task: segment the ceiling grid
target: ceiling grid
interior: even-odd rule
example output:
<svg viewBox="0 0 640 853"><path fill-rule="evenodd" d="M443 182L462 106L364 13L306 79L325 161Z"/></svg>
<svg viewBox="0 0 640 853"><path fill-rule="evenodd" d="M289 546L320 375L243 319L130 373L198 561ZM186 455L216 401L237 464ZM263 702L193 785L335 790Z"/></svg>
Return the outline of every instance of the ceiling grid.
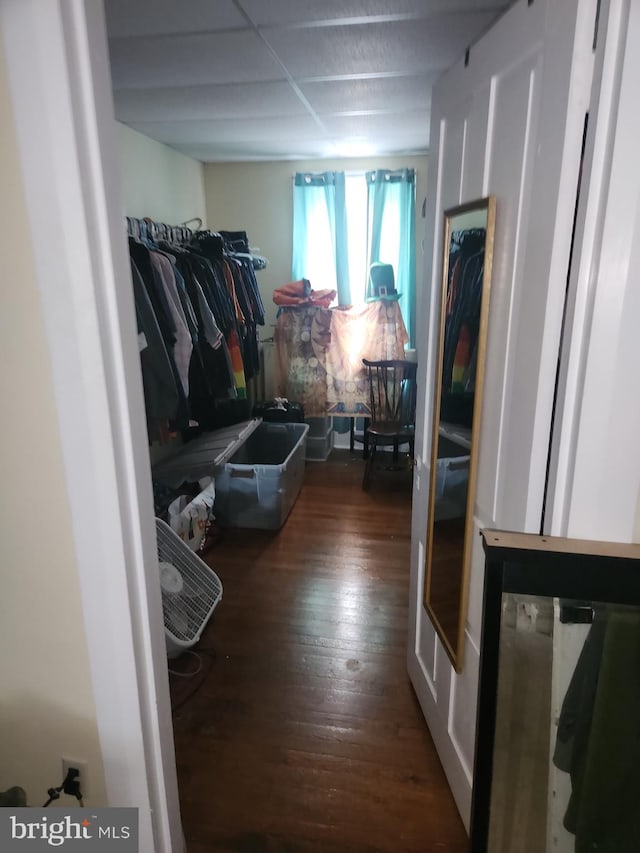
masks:
<svg viewBox="0 0 640 853"><path fill-rule="evenodd" d="M269 0L189 0L189 4L168 0L105 0L116 118L144 134L203 161L295 159L425 153L428 149L430 94L434 82L503 13L511 0Z"/></svg>

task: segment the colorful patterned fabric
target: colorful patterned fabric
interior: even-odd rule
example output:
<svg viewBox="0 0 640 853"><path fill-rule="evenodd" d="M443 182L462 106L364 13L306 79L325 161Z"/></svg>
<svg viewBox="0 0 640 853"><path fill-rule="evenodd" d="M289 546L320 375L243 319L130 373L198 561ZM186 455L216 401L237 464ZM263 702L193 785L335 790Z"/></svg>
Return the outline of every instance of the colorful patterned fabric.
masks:
<svg viewBox="0 0 640 853"><path fill-rule="evenodd" d="M404 358L408 336L398 303L382 300L347 309L331 309L306 307L283 309L279 315L275 333L276 351L277 387L280 396L302 403L307 417L369 415L368 387L362 363L363 358L374 360Z"/></svg>

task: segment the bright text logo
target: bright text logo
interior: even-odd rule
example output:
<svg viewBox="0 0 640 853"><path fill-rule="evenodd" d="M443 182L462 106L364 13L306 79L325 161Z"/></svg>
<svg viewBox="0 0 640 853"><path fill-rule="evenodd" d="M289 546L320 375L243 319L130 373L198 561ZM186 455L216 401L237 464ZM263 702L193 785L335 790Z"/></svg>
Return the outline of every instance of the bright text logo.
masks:
<svg viewBox="0 0 640 853"><path fill-rule="evenodd" d="M41 821L34 821L26 822L17 820L16 816L10 815L11 840L21 840L25 839L34 840L39 839L46 840L50 846L61 846L66 840L82 839L86 840L94 837L89 831L92 823L86 818L81 822L72 821L70 815L59 821L50 820L45 815Z"/></svg>
<svg viewBox="0 0 640 853"><path fill-rule="evenodd" d="M83 853L93 851L100 853L138 853L138 810L133 808L105 808L101 809L66 808L0 808L0 851L6 853L40 853L58 848L67 853L82 849Z"/></svg>

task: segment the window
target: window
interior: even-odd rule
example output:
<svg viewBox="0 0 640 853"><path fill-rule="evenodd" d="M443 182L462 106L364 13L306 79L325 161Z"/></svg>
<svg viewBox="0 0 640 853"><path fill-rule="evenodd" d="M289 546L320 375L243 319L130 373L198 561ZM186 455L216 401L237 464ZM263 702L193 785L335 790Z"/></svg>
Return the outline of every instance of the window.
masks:
<svg viewBox="0 0 640 853"><path fill-rule="evenodd" d="M368 297L369 269L373 262L389 263L394 271L396 289L412 347L415 280L415 172L407 169L395 172L380 170L363 173L297 173L294 180L294 210L292 278L307 278L314 289L332 288L337 291L336 305L361 304Z"/></svg>

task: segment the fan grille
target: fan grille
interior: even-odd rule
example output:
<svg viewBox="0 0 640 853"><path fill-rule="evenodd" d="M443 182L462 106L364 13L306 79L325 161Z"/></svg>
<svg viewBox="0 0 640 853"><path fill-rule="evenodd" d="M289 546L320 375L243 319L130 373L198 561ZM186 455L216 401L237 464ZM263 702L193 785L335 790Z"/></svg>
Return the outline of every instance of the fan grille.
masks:
<svg viewBox="0 0 640 853"><path fill-rule="evenodd" d="M162 588L162 598L164 622L165 628L173 639L184 645L193 645L199 638L213 610L222 599L222 585L216 573L195 554L165 522L156 518L157 548L159 562L171 563L182 577L182 588L178 593L172 593Z"/></svg>

